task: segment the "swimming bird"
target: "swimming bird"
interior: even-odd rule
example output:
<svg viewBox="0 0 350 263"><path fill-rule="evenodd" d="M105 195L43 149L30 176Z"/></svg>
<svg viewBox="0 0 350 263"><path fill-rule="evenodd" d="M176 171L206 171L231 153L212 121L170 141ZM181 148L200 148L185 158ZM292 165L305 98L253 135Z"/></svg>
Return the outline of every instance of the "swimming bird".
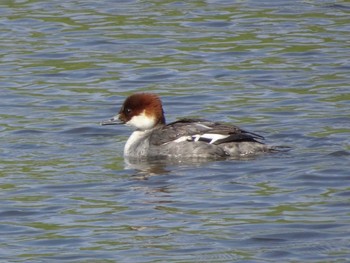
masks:
<svg viewBox="0 0 350 263"><path fill-rule="evenodd" d="M156 94L150 93L136 93L126 98L117 115L106 121L101 122L101 125L107 125L124 124L133 128L134 130L124 146L124 156L131 158L208 158L212 159L225 158L234 158L250 156L275 151L275 147L267 145L263 143L264 137L255 133L244 130L236 126L223 123L200 119L183 118L171 123L166 124L162 103L160 99Z"/></svg>

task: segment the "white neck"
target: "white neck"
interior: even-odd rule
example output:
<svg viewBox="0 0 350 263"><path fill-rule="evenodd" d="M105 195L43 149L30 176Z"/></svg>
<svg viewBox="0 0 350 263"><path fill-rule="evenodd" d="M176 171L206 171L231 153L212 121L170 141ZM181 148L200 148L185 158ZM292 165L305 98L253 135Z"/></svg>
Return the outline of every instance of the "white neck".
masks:
<svg viewBox="0 0 350 263"><path fill-rule="evenodd" d="M132 133L126 143L124 149L124 156L138 157L147 155L147 152L149 148L149 138L150 130L147 130L143 131L137 130Z"/></svg>

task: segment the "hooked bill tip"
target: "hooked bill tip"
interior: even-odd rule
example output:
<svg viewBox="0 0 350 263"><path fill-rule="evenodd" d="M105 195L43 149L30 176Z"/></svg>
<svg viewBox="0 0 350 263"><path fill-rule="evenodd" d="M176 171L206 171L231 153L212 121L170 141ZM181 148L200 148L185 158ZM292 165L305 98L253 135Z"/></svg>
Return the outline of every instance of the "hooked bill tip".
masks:
<svg viewBox="0 0 350 263"><path fill-rule="evenodd" d="M102 126L107 125L115 125L122 124L121 120L120 122L118 118L111 118L111 119L104 121L100 122L101 127Z"/></svg>

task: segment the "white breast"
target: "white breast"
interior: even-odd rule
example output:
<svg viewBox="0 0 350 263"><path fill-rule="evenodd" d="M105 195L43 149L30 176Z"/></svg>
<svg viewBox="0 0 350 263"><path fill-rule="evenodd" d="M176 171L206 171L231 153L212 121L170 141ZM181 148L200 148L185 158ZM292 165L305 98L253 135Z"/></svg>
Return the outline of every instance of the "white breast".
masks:
<svg viewBox="0 0 350 263"><path fill-rule="evenodd" d="M148 144L149 131L141 131L137 130L132 133L128 139L125 145L124 150L124 155L127 156L133 156L142 155L143 153L147 152L148 148L149 147L146 147Z"/></svg>

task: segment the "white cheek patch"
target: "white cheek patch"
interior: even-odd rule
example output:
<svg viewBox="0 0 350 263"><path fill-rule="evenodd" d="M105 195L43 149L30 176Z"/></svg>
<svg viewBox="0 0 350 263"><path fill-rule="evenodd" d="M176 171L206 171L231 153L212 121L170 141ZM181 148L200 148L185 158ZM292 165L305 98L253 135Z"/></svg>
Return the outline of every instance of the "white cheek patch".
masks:
<svg viewBox="0 0 350 263"><path fill-rule="evenodd" d="M146 115L145 112L142 112L141 114L134 116L127 122L126 121L126 125L131 126L139 130L146 130L151 129L154 127L156 122L154 116L153 118Z"/></svg>
<svg viewBox="0 0 350 263"><path fill-rule="evenodd" d="M217 141L229 137L229 135L215 134L204 134L200 135L196 135L192 136L195 142L196 141L202 140L209 141L209 144L212 144Z"/></svg>

